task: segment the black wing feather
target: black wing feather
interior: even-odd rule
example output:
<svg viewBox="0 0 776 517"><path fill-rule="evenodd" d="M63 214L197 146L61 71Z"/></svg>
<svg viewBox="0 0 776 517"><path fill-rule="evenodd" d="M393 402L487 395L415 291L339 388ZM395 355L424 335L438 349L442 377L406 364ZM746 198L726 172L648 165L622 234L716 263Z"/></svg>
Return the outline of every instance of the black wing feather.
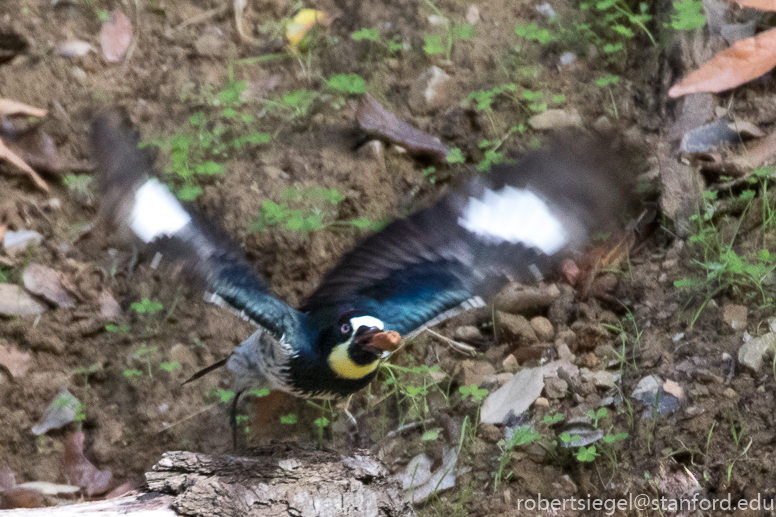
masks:
<svg viewBox="0 0 776 517"><path fill-rule="evenodd" d="M276 299L264 283L254 273L237 246L224 236L226 232L220 231L204 218L199 218L192 210L188 210L191 221L172 235L160 236L146 245L164 254L166 259L183 264L190 277L201 282L211 292L209 300L232 309L248 320L266 329L278 340L285 333L296 330L303 316L288 305ZM129 223L136 200L135 194L153 175L150 157L138 147L138 137L123 110L111 109L100 114L93 120L91 135L92 152L101 173L102 209L104 217L125 239L134 235Z"/></svg>
<svg viewBox="0 0 776 517"><path fill-rule="evenodd" d="M628 160L632 154L618 154L613 143L604 139L575 134L554 139L548 148L522 157L516 165L497 165L490 175L469 182L462 192L450 194L430 207L406 218L395 221L379 232L369 237L342 258L340 263L326 275L319 288L307 300L302 310L313 314L332 306L351 306L368 312L384 321L386 327L405 335L468 308L479 306L511 280L532 281L550 271L569 252L587 243L592 233L606 229L621 217L632 200L634 174ZM459 223L471 198L482 199L486 190L497 191L505 187L528 189L543 199L554 216L562 222L568 233L568 242L560 251L545 254L535 247L520 242L494 241L465 228Z"/></svg>

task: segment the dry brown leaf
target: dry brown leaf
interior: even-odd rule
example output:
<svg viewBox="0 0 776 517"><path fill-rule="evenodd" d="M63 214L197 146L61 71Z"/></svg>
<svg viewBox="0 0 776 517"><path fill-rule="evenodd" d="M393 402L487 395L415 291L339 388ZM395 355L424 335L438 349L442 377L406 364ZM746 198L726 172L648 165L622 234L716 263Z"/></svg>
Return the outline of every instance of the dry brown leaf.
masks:
<svg viewBox="0 0 776 517"><path fill-rule="evenodd" d="M356 109L356 118L361 129L369 134L388 141L393 144L401 146L412 154L429 156L444 164L449 150L438 140L430 135L411 126L400 119L381 105L378 101L368 94L364 94L359 98Z"/></svg>
<svg viewBox="0 0 776 517"><path fill-rule="evenodd" d="M18 156L13 152L0 140L0 158L5 160L25 172L40 189L46 192L49 192L49 188L45 181L28 165Z"/></svg>
<svg viewBox="0 0 776 517"><path fill-rule="evenodd" d="M34 294L41 296L63 308L70 308L75 305L75 301L63 287L63 277L62 273L42 265L32 263L23 271L23 282L26 289Z"/></svg>
<svg viewBox="0 0 776 517"><path fill-rule="evenodd" d="M133 28L130 20L121 11L115 10L110 13L107 20L103 22L100 35L100 40L103 54L108 62L118 62L123 59L132 41L133 35Z"/></svg>
<svg viewBox="0 0 776 517"><path fill-rule="evenodd" d="M83 454L84 434L81 430L67 436L64 441L65 450L64 455L64 464L65 476L69 484L75 485L81 487L88 496L97 495L104 493L108 490L112 475L110 470L99 471Z"/></svg>
<svg viewBox="0 0 776 517"><path fill-rule="evenodd" d="M45 117L46 113L46 110L27 105L10 99L0 98L0 114L5 115L10 115L23 114L38 117Z"/></svg>
<svg viewBox="0 0 776 517"><path fill-rule="evenodd" d="M732 0L742 8L753 8L766 11L776 11L776 0Z"/></svg>
<svg viewBox="0 0 776 517"><path fill-rule="evenodd" d="M716 54L712 59L669 90L668 95L674 98L690 93L707 92L721 92L738 86L763 75L776 66L776 29L772 29L756 36L738 41L729 48Z"/></svg>
<svg viewBox="0 0 776 517"><path fill-rule="evenodd" d="M15 344L10 343L6 345L0 343L0 364L8 370L12 377L19 378L25 375L29 368L32 358L30 354L20 351Z"/></svg>

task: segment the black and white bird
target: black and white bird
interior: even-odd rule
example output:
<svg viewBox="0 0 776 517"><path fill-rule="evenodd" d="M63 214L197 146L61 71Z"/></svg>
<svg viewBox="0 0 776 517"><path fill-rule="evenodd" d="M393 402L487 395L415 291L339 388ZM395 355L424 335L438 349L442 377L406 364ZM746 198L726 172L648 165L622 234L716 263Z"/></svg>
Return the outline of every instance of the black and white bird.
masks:
<svg viewBox="0 0 776 517"><path fill-rule="evenodd" d="M337 398L347 396L366 386L376 374L380 362L399 346L400 337L411 338L423 330L463 311L481 306L510 280L535 281L559 265L560 261L589 242L593 234L611 228L631 199L634 172L622 166L611 143L578 135L556 139L548 148L522 156L516 164L495 166L489 174L468 182L463 189L448 195L428 208L394 222L364 240L325 275L316 291L297 309L276 298L261 279L257 278L237 247L182 206L165 185L155 178L149 158L138 147L138 136L121 111L111 109L94 118L91 135L92 150L101 174L102 208L115 227L128 232L174 261L182 261L188 270L205 282L206 299L236 312L259 327L224 362L233 375L235 392L256 388L278 389L304 398Z"/></svg>

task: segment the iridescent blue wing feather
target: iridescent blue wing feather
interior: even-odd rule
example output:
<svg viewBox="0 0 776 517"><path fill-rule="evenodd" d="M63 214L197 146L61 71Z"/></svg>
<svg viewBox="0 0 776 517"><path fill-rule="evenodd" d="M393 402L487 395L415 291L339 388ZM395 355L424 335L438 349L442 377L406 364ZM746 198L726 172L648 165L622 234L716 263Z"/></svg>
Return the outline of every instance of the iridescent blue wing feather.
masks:
<svg viewBox="0 0 776 517"><path fill-rule="evenodd" d="M239 313L242 317L267 330L277 339L288 333L297 332L304 315L275 298L266 286L254 273L239 248L203 218L198 218L192 210L185 209L163 184L153 177L151 162L146 153L138 147L138 138L125 113L116 109L103 112L93 120L91 134L92 152L101 173L101 206L106 220L125 238L134 238L144 246L162 253L165 259L181 264L190 277L199 281L208 292L206 299Z"/></svg>
<svg viewBox="0 0 776 517"><path fill-rule="evenodd" d="M516 164L496 166L490 175L469 182L462 192L450 194L430 207L391 224L381 231L369 237L343 258L301 308L312 315L333 306L363 310L381 319L387 328L407 336L467 309L481 306L510 280L535 281L552 270L564 256L586 244L594 233L609 228L625 211L631 200L634 173L609 141L576 135L556 138L547 149L524 156Z"/></svg>

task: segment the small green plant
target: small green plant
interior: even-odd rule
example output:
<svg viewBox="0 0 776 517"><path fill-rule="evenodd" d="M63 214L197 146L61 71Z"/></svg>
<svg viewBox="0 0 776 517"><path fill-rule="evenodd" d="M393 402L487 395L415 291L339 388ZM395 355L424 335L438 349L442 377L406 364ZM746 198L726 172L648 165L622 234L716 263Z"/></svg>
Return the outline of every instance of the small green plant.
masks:
<svg viewBox="0 0 776 517"><path fill-rule="evenodd" d="M504 439L500 440L497 444L501 453L496 459L498 459L498 466L497 470L494 474L494 492L498 492L501 482L508 480L512 473L511 472L504 478L504 470L511 460L514 450L518 447L532 443L540 437L539 433L527 425L517 427L512 430L512 435L508 440Z"/></svg>
<svg viewBox="0 0 776 517"><path fill-rule="evenodd" d="M598 428L598 423L601 418L605 418L608 414L608 410L603 407L596 411L591 409L584 414L593 420L593 426Z"/></svg>
<svg viewBox="0 0 776 517"><path fill-rule="evenodd" d="M152 300L145 298L139 302L133 302L130 308L139 314L144 314L153 315L163 309L163 305L156 299Z"/></svg>
<svg viewBox="0 0 776 517"><path fill-rule="evenodd" d="M313 422L317 429L319 445L323 445L323 437L324 429L329 426L330 422L328 418L322 416L318 418Z"/></svg>
<svg viewBox="0 0 776 517"><path fill-rule="evenodd" d="M157 358L158 354L158 347L154 346L143 346L136 351L132 356L132 358L140 362L145 363L147 370L149 378L153 378L152 371L152 362ZM127 375L127 371L125 369L125 376L130 376L132 375Z"/></svg>
<svg viewBox="0 0 776 517"><path fill-rule="evenodd" d="M706 18L703 12L703 2L700 0L681 0L673 2L674 12L671 16L670 26L675 30L693 30L702 27L706 24Z"/></svg>
<svg viewBox="0 0 776 517"><path fill-rule="evenodd" d="M127 334L131 327L127 324L123 323L118 325L114 324L106 324L104 329L108 332L120 334Z"/></svg>
<svg viewBox="0 0 776 517"><path fill-rule="evenodd" d="M159 368L164 371L169 372L173 372L173 371L181 369L181 365L180 363L176 361L171 361L173 362L162 362L159 364Z"/></svg>
<svg viewBox="0 0 776 517"><path fill-rule="evenodd" d="M399 34L394 35L390 40L384 42L381 36L379 28L363 28L352 33L351 38L355 41L370 41L378 44L384 47L390 55L402 51L404 47Z"/></svg>
<svg viewBox="0 0 776 517"><path fill-rule="evenodd" d="M596 446L591 446L587 447L583 446L578 449L575 455L576 459L581 462L590 462L594 461L596 457L601 456L596 451Z"/></svg>
<svg viewBox="0 0 776 517"><path fill-rule="evenodd" d="M297 415L292 413L290 414L280 416L280 420L281 424L289 425L293 425L297 423L298 419Z"/></svg>
<svg viewBox="0 0 776 517"><path fill-rule="evenodd" d="M355 74L340 74L332 77L327 81L327 85L335 90L350 94L360 94L368 92L366 86L364 79Z"/></svg>
<svg viewBox="0 0 776 517"><path fill-rule="evenodd" d="M373 229L379 226L365 218L343 221L336 221L338 206L345 198L337 189L326 189L322 187L313 187L304 189L297 189L289 188L284 193L285 201L279 204L269 200L265 200L257 218L249 227L248 232L259 232L278 227L291 231L311 232L334 227L347 227L363 229Z"/></svg>
<svg viewBox="0 0 776 517"><path fill-rule="evenodd" d="M91 373L95 373L101 369L101 365L99 363L95 363L87 367L77 367L73 372L74 375L83 375L84 385L85 388L88 388L88 377Z"/></svg>
<svg viewBox="0 0 776 517"><path fill-rule="evenodd" d="M527 41L536 41L541 45L545 45L558 39L557 35L553 34L547 29L540 28L535 22L530 24L517 24L515 28L515 33Z"/></svg>

